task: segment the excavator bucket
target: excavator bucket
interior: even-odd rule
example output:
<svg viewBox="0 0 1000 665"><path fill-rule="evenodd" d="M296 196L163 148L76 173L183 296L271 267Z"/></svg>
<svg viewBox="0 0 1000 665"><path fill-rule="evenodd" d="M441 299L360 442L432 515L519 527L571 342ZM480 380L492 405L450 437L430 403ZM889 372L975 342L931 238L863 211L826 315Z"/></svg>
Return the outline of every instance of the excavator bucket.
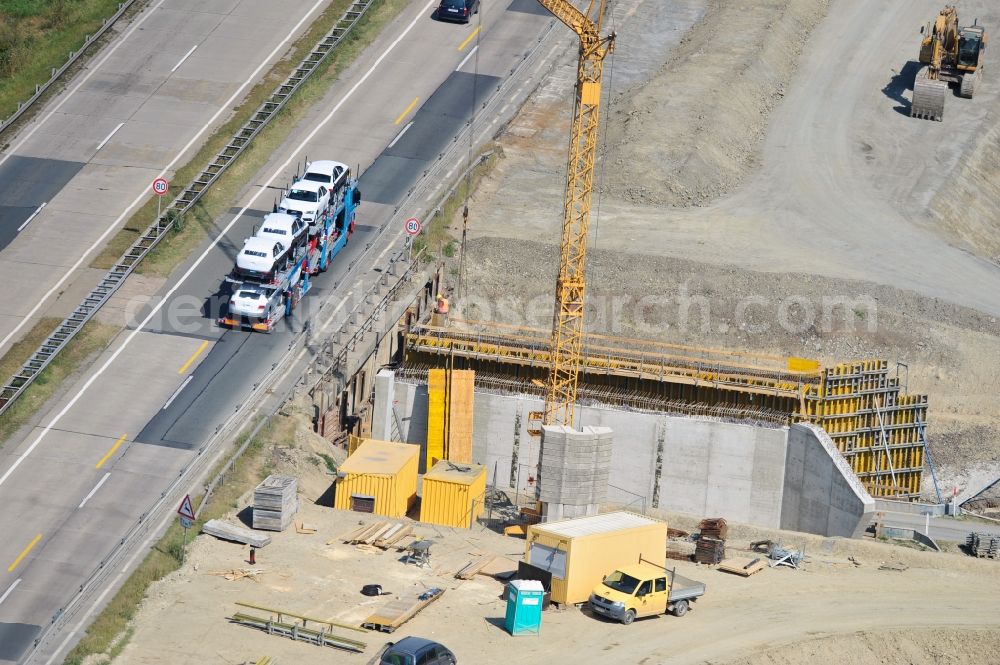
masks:
<svg viewBox="0 0 1000 665"><path fill-rule="evenodd" d="M925 67L919 70L915 78L912 103L909 116L917 118L940 121L943 119L945 100L949 89L946 81L929 79L929 68Z"/></svg>

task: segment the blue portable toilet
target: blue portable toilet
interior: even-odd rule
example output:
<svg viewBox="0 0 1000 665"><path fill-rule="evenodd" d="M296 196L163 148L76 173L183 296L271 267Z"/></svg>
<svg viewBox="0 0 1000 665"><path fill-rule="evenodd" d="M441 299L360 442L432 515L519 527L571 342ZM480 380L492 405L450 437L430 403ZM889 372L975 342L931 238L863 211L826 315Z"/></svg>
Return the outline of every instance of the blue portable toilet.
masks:
<svg viewBox="0 0 1000 665"><path fill-rule="evenodd" d="M513 636L528 634L538 634L540 629L544 592L543 584L536 580L512 580L508 586L508 591L505 628Z"/></svg>

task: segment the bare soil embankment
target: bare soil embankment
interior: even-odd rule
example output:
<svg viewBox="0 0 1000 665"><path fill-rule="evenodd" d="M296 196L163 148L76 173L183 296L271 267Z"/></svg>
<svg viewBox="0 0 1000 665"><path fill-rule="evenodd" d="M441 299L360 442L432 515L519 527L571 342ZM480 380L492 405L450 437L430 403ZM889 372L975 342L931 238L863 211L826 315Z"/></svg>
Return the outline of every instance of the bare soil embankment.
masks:
<svg viewBox="0 0 1000 665"><path fill-rule="evenodd" d="M604 189L607 194L634 203L677 206L703 205L735 189L755 166L759 145L767 131L769 113L782 99L809 36L825 14L829 0L770 0L752 3L711 1L705 16L687 34L653 78L639 90L622 95L612 106L605 143L607 147Z"/></svg>

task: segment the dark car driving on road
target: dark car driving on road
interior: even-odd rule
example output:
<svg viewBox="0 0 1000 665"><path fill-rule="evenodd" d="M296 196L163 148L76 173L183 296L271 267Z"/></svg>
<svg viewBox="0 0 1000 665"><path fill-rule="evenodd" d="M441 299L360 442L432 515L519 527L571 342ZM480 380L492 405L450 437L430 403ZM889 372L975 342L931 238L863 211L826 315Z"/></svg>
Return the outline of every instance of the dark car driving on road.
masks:
<svg viewBox="0 0 1000 665"><path fill-rule="evenodd" d="M478 13L480 4L480 0L441 0L436 14L438 19L442 20L453 21L468 23L474 14Z"/></svg>

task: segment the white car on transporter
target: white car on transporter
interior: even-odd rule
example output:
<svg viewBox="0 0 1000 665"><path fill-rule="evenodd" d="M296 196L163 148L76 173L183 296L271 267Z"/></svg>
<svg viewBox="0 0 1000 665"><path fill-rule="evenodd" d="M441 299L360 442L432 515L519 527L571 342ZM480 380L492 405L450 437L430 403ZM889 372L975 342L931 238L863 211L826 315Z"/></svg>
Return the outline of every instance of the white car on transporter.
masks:
<svg viewBox="0 0 1000 665"><path fill-rule="evenodd" d="M246 282L239 285L233 292L230 298L228 306L229 317L251 320L264 320L269 318L272 302L276 293L276 287Z"/></svg>
<svg viewBox="0 0 1000 665"><path fill-rule="evenodd" d="M317 182L325 186L332 194L333 199L343 189L343 185L347 182L350 176L350 169L346 164L331 160L318 160L307 164L305 172L300 180Z"/></svg>
<svg viewBox="0 0 1000 665"><path fill-rule="evenodd" d="M318 182L309 180L299 180L294 183L285 194L278 206L278 212L299 216L302 220L308 224L310 235L318 232L320 226L319 222L330 206L330 190L324 185Z"/></svg>
<svg viewBox="0 0 1000 665"><path fill-rule="evenodd" d="M253 237L245 239L243 247L237 256L235 273L237 277L244 280L249 279L261 282L271 282L275 277L277 272L283 269L291 257L290 248L281 242L270 238Z"/></svg>
<svg viewBox="0 0 1000 665"><path fill-rule="evenodd" d="M274 240L294 249L307 243L309 232L308 224L299 217L286 213L268 213L264 218L260 228L256 231L255 237Z"/></svg>

